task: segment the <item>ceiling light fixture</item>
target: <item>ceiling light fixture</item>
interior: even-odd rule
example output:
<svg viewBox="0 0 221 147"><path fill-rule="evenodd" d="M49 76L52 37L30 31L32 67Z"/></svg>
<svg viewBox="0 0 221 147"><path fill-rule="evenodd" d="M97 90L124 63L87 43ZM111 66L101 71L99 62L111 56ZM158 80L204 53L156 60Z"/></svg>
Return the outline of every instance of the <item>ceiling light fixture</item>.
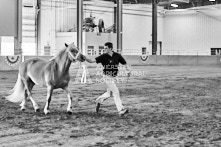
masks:
<svg viewBox="0 0 221 147"><path fill-rule="evenodd" d="M179 6L176 4L171 4L171 6L177 8Z"/></svg>

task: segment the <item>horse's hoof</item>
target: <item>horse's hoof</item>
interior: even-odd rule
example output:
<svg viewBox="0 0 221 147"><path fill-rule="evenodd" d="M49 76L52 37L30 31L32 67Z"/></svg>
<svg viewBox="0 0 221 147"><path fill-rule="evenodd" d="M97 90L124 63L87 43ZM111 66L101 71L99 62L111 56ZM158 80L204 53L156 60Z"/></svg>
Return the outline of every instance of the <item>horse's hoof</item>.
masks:
<svg viewBox="0 0 221 147"><path fill-rule="evenodd" d="M72 112L71 111L67 111L68 114L71 115L72 115Z"/></svg>
<svg viewBox="0 0 221 147"><path fill-rule="evenodd" d="M21 108L21 111L25 111L25 108Z"/></svg>
<svg viewBox="0 0 221 147"><path fill-rule="evenodd" d="M40 109L38 108L34 110L36 111L34 112L40 112Z"/></svg>
<svg viewBox="0 0 221 147"><path fill-rule="evenodd" d="M50 112L51 111L48 110L44 111L45 115L49 114Z"/></svg>

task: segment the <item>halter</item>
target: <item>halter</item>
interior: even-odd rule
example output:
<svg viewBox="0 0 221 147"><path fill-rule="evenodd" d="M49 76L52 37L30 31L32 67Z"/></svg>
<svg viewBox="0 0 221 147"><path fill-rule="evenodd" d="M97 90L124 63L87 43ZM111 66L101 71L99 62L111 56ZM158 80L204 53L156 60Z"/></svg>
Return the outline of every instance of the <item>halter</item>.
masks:
<svg viewBox="0 0 221 147"><path fill-rule="evenodd" d="M74 59L72 60L77 60L77 59L80 54L81 53L79 49L78 48L78 52L76 56L72 56L74 55L69 51L68 50L69 55Z"/></svg>
<svg viewBox="0 0 221 147"><path fill-rule="evenodd" d="M87 80L86 77L87 76L86 73L86 66L87 65L83 64L80 63L83 69L81 80L81 83L85 84ZM76 47L78 50L78 52L76 56L72 56L74 55L69 51L68 52L73 59L73 60L77 60L77 59L81 52L80 51L78 47Z"/></svg>

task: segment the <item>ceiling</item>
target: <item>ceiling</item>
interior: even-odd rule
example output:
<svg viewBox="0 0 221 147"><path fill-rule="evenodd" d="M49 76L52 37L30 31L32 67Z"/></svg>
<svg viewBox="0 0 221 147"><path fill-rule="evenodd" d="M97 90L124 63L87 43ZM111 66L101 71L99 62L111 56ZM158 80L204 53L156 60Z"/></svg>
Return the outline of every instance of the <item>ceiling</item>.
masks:
<svg viewBox="0 0 221 147"><path fill-rule="evenodd" d="M166 9L185 9L194 7L198 7L212 5L221 4L221 0L216 0L212 1L206 0L155 0L157 1L159 6L163 6ZM152 0L123 0L123 3L126 4L151 4L152 2ZM178 5L178 7L173 7L172 8L171 3L174 3ZM116 2L116 0L103 0L106 1L111 1ZM180 2L181 1L189 1L188 3Z"/></svg>

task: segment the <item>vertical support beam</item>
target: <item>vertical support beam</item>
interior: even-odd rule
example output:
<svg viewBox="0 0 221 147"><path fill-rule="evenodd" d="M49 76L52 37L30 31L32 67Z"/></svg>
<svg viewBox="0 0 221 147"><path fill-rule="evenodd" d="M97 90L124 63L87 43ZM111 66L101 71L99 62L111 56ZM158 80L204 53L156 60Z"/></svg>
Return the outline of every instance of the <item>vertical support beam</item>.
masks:
<svg viewBox="0 0 221 147"><path fill-rule="evenodd" d="M82 38L83 38L82 31L83 14L83 0L77 0L77 45L83 54L85 54L85 51L83 51Z"/></svg>
<svg viewBox="0 0 221 147"><path fill-rule="evenodd" d="M117 31L117 7L114 7L114 16L113 21L114 19L114 24L113 33L116 33ZM113 2L116 4L116 1Z"/></svg>
<svg viewBox="0 0 221 147"><path fill-rule="evenodd" d="M18 0L17 3L17 34L14 38L14 54L17 55L22 55L22 47L21 49L22 41L22 0Z"/></svg>
<svg viewBox="0 0 221 147"><path fill-rule="evenodd" d="M0 37L0 57L1 55L1 35Z"/></svg>
<svg viewBox="0 0 221 147"><path fill-rule="evenodd" d="M117 15L116 13L117 17L117 48L118 52L122 53L122 46L123 48L122 41L122 10L123 0L117 0Z"/></svg>
<svg viewBox="0 0 221 147"><path fill-rule="evenodd" d="M36 54L38 57L41 53L40 52L41 41L40 36L41 36L40 31L41 27L40 29L41 24L40 26L41 21L40 23L41 19L40 18L41 10L40 12L41 8L41 0L37 0L36 13L36 34L37 32L36 37Z"/></svg>
<svg viewBox="0 0 221 147"><path fill-rule="evenodd" d="M152 55L156 55L157 49L157 0L152 0Z"/></svg>

